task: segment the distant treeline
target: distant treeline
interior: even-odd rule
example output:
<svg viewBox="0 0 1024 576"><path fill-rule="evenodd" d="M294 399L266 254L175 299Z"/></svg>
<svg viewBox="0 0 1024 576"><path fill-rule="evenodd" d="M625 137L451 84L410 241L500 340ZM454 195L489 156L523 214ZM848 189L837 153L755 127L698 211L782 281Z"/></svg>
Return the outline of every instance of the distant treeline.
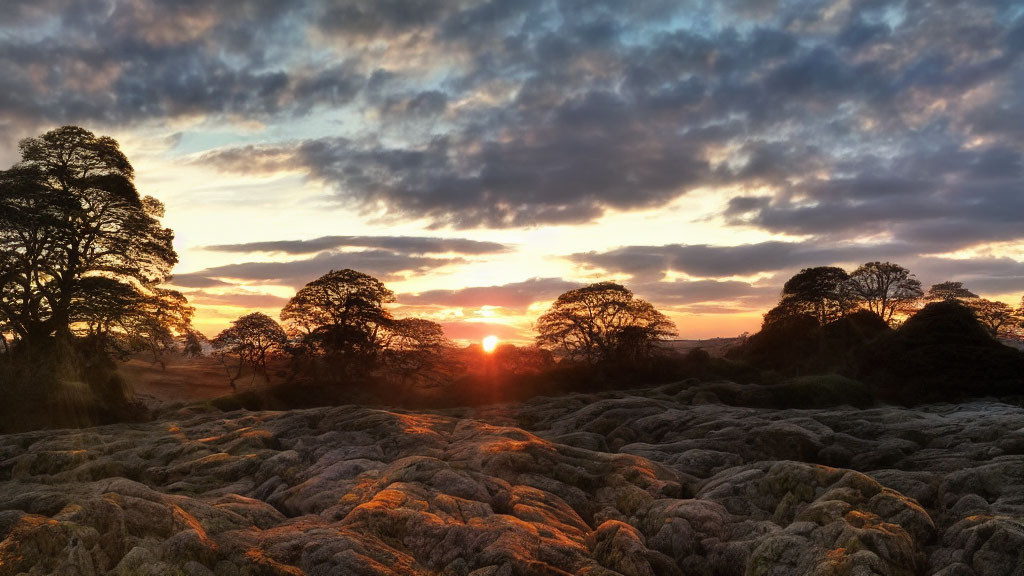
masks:
<svg viewBox="0 0 1024 576"><path fill-rule="evenodd" d="M925 293L908 269L889 262L869 262L849 274L836 267L805 268L786 283L778 305L765 314L761 330L728 355L730 359L755 367L762 382L809 374L836 373L869 383L879 398L910 403L985 395L1024 395L1024 355L996 339L1021 339L1024 327L1024 299L1017 310L1006 304L982 299L958 282L950 281L935 284Z"/></svg>
<svg viewBox="0 0 1024 576"><path fill-rule="evenodd" d="M961 394L1020 394L1021 355L994 340L1021 336L1024 308L985 300L953 280L935 285L925 292L907 268L888 262L869 262L850 273L835 267L806 268L786 282L779 303L765 315L761 330L722 359L698 350L679 356L661 343L677 333L666 315L619 283L600 282L565 292L537 319L535 346L503 346L488 356L477 348L457 349L435 321L393 317L387 307L396 297L381 281L353 269L332 270L301 288L280 312L280 323L260 312L242 315L208 343L234 389L243 377L275 385L262 399L252 389L228 403L303 405L359 399L441 405L520 399L533 395L640 385L691 378L768 383L829 372L873 386L882 397L896 399L951 398ZM169 352L202 356L207 339L192 327L193 308L182 293L162 288L177 260L172 231L162 226L163 206L154 198L140 196L133 183L134 171L115 140L70 125L20 142L22 161L0 174L0 431L25 427L91 424L139 416L144 409L133 402L114 360L145 350L160 364Z"/></svg>
<svg viewBox="0 0 1024 576"><path fill-rule="evenodd" d="M1024 315L1004 304L981 299L957 282L942 282L924 292L909 270L889 262L869 262L849 274L837 267L805 268L786 283L778 305L765 314L762 329L720 358L698 349L680 355L660 343L675 334L675 327L666 316L619 284L603 282L564 292L538 320L536 345L529 347L502 346L491 358L477 349L458 351L446 342L427 347L417 338L405 338L401 347L391 345L398 333L381 305L382 285L353 271L332 272L301 290L280 315L287 320L284 330L264 316L265 332L277 334L278 352L292 357L292 375L314 387L332 381L343 384L300 399L300 405L351 398L354 384L363 395L358 398L412 405L453 405L524 399L535 395L612 389L691 379L702 381L721 379L776 387L732 396L774 406L889 401L912 403L992 394L1004 396L1024 394L1024 355L1000 343L995 337L1020 337ZM251 407L287 407L303 394L302 389L279 387L277 401L249 393L244 400ZM255 343L240 351L218 343L232 328L219 335L214 347L241 362L260 356ZM306 291L313 286L347 296L330 301L312 300ZM361 302L369 320L358 320L342 302ZM404 354L413 354L415 370L396 370ZM440 393L424 396L425 383L439 386ZM358 286L373 288L359 297ZM253 373L266 366L253 361ZM254 315L236 320L236 327ZM427 332L440 335L439 326Z"/></svg>

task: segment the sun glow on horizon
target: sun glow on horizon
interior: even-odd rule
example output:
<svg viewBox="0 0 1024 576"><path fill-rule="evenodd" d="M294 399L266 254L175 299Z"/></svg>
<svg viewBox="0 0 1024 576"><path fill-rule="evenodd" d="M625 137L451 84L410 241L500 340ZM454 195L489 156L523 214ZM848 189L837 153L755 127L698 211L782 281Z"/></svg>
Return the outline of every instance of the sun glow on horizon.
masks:
<svg viewBox="0 0 1024 576"><path fill-rule="evenodd" d="M488 335L482 339L482 344L483 350L487 353L492 353L496 348L499 341L498 337L494 335Z"/></svg>

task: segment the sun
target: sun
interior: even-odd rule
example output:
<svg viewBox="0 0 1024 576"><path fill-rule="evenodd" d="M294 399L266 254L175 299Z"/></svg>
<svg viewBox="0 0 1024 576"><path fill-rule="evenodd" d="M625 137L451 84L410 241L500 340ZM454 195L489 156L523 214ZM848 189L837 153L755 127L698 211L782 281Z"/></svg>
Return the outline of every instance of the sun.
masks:
<svg viewBox="0 0 1024 576"><path fill-rule="evenodd" d="M498 342L498 337L494 335L488 335L482 339L482 346L484 351L488 353L492 353L497 346Z"/></svg>

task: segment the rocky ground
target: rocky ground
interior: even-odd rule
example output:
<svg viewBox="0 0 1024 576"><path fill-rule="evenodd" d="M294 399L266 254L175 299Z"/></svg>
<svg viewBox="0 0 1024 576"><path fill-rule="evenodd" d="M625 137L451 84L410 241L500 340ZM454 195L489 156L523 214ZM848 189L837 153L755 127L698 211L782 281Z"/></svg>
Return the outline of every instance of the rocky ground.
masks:
<svg viewBox="0 0 1024 576"><path fill-rule="evenodd" d="M285 412L218 412L196 406L165 414L153 423L0 436L0 575L15 574L305 574L608 575L861 574L1021 575L1024 571L1024 408L990 401L916 408L776 410L721 405L713 394L676 385L638 393L535 399L523 404L431 413L410 413L350 406Z"/></svg>

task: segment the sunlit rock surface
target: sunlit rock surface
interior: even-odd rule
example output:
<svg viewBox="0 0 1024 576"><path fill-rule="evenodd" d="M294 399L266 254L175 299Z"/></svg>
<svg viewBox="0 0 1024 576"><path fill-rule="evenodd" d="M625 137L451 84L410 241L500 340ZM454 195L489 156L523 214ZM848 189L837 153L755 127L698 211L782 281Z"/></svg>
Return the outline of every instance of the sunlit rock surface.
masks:
<svg viewBox="0 0 1024 576"><path fill-rule="evenodd" d="M905 408L778 410L724 406L676 386L626 394L536 399L524 404L435 413L407 413L358 407L229 414L190 408L146 424L0 436L0 574L67 574L312 575L316 574L595 575L875 574L1012 575L1024 573L1024 409L995 402Z"/></svg>

